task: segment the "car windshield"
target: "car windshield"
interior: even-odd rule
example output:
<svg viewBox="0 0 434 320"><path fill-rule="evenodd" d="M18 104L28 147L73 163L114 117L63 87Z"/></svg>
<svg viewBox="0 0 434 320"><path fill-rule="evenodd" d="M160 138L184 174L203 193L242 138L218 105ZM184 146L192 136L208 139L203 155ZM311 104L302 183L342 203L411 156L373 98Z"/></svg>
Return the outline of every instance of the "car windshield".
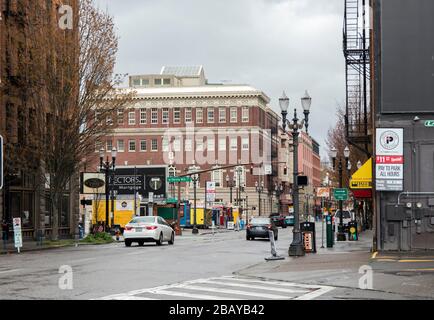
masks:
<svg viewBox="0 0 434 320"><path fill-rule="evenodd" d="M346 219L350 218L351 217L349 211L345 211L344 209L343 214L343 218ZM337 210L336 215L339 219L341 217L341 213L342 212L338 211Z"/></svg>
<svg viewBox="0 0 434 320"><path fill-rule="evenodd" d="M270 224L270 219L268 218L254 218L251 220L251 224Z"/></svg>
<svg viewBox="0 0 434 320"><path fill-rule="evenodd" d="M132 219L129 223L133 224L144 223L155 223L155 217L151 216L147 216L149 217L137 217Z"/></svg>

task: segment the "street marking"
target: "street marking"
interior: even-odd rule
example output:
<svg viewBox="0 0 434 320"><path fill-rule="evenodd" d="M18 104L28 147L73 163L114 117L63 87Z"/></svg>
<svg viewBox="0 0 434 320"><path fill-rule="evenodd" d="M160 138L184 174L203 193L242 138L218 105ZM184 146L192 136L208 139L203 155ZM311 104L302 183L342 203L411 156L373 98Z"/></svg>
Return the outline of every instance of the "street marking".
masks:
<svg viewBox="0 0 434 320"><path fill-rule="evenodd" d="M227 289L223 289L214 287L201 287L189 285L187 285L182 287L183 289L187 289L201 291L206 291L231 294L248 296L264 298L273 299L286 299L289 297L285 296L271 294L261 293L246 292L246 291Z"/></svg>
<svg viewBox="0 0 434 320"><path fill-rule="evenodd" d="M417 272L420 271L434 271L434 268L422 268L420 269L406 269L405 271Z"/></svg>
<svg viewBox="0 0 434 320"><path fill-rule="evenodd" d="M400 260L397 262L404 263L415 263L430 262L434 262L434 260Z"/></svg>
<svg viewBox="0 0 434 320"><path fill-rule="evenodd" d="M378 262L395 262L398 260L390 259L377 259Z"/></svg>
<svg viewBox="0 0 434 320"><path fill-rule="evenodd" d="M101 298L103 300L109 300L114 299L121 300L135 299L139 295L153 294L154 295L183 297L193 299L218 300L245 300L231 295L257 297L264 299L283 299L290 300L294 299L305 300L309 300L314 299L330 291L335 289L334 287L317 285L311 285L272 281L258 280L243 278L232 276L223 276L221 277L215 277L204 279L198 279L150 288L135 290L126 293L108 296ZM229 296L222 297L217 295L200 294L196 291L200 291L229 294ZM253 289L257 291L234 290L233 287ZM207 286L207 284L213 284L221 287L211 286ZM264 291L270 291L274 293L264 293ZM187 292L188 290L197 292ZM303 294L298 296L294 294Z"/></svg>
<svg viewBox="0 0 434 320"><path fill-rule="evenodd" d="M21 271L24 269L11 269L13 270L0 271L0 274L11 273Z"/></svg>
<svg viewBox="0 0 434 320"><path fill-rule="evenodd" d="M374 252L371 258L374 259L375 259L378 254L378 250L377 252Z"/></svg>
<svg viewBox="0 0 434 320"><path fill-rule="evenodd" d="M235 283L221 282L209 280L204 280L206 281L199 282L202 283L215 284L236 287L240 287L247 288L264 290L281 292L292 293L303 293L307 291L303 290L296 290L280 288L273 288L260 286L237 283Z"/></svg>

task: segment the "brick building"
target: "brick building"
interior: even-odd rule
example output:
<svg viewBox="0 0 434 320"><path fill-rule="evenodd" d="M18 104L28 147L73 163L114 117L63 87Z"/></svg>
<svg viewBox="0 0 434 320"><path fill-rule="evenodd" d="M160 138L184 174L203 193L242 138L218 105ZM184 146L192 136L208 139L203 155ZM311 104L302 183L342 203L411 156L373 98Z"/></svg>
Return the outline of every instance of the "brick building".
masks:
<svg viewBox="0 0 434 320"><path fill-rule="evenodd" d="M270 195L276 200L274 193L275 184L278 174L278 152L279 138L277 134L279 117L269 106L270 99L261 91L247 85L233 85L211 84L206 80L203 66L193 67L163 67L159 74L136 75L130 77L128 90L134 90L136 94L135 101L125 112L119 113L117 121L118 125L113 134L95 146L95 153L102 147L107 151L116 146L118 153L116 162L120 166L173 166L177 176L190 172L195 165L196 170L219 169L212 172L201 174L197 192L198 203L203 203L205 181L214 181L216 185L216 198L214 204L230 204L230 190L226 177L230 183L235 180L235 184L232 190L232 203L237 203L238 197L240 206L254 208L249 214L259 215L259 195L256 191L256 184L265 186L261 195L261 215L267 215L271 213L273 205L270 201ZM186 200L193 200L193 183L182 183L181 188L181 196ZM238 186L243 187L241 195L237 195ZM232 168L218 169L233 164ZM237 171L237 164L242 164ZM146 198L141 201L147 202Z"/></svg>

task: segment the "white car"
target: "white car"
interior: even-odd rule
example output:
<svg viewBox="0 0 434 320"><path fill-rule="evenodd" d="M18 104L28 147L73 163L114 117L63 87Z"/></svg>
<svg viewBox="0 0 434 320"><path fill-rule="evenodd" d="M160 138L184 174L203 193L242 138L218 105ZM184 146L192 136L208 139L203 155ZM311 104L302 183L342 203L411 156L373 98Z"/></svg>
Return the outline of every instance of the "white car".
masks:
<svg viewBox="0 0 434 320"><path fill-rule="evenodd" d="M125 227L123 235L126 247L130 247L132 242L137 242L141 246L146 242L156 242L157 245L162 245L163 241L167 241L170 245L174 244L175 233L171 226L162 218L157 216L146 216L142 217L136 217L131 220Z"/></svg>

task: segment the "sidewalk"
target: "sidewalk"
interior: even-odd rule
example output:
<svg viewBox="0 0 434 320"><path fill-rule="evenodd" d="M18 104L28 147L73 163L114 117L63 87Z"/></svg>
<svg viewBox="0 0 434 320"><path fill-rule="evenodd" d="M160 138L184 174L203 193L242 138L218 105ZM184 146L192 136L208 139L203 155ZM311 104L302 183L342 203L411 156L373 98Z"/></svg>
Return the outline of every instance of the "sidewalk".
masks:
<svg viewBox="0 0 434 320"><path fill-rule="evenodd" d="M321 230L317 237L317 253L307 254L303 257L288 257L287 247L284 252L280 246L278 253L286 259L279 261L265 261L235 272L233 274L269 280L275 280L306 284L325 285L343 289L336 294L346 290L356 296L360 296L381 298L381 293L387 294L388 297L398 297L406 299L413 297L419 299L434 299L434 253L388 254L371 253L372 231L365 231L359 235L359 241L353 241L335 242L333 248L321 248ZM366 270L372 270L373 290L361 290L359 280L366 274Z"/></svg>

